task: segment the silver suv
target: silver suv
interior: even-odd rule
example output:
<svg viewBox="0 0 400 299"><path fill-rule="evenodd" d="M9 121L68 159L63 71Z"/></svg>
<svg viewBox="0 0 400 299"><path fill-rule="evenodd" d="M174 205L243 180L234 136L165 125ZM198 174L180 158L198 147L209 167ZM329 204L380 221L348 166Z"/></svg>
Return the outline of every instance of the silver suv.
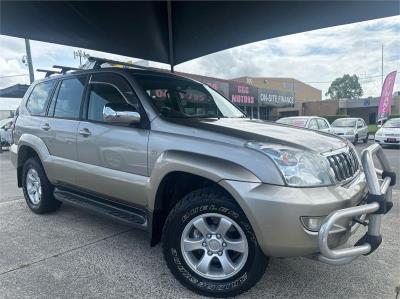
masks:
<svg viewBox="0 0 400 299"><path fill-rule="evenodd" d="M395 178L379 145L375 144L364 151L360 158L351 144L342 138L321 132L248 119L239 109L207 85L168 73L137 69L97 68L48 77L32 84L22 101L13 131L13 144L10 149L12 161L17 168L18 184L23 190L28 207L37 214L55 211L64 203L90 209L148 231L152 246L162 241L164 257L172 273L183 285L202 295L221 297L233 296L248 290L262 277L270 257L308 256L329 264L344 264L373 251L381 244L380 219L391 207L391 191ZM367 226L368 232L353 246L342 246L360 224ZM375 169L371 154L377 154L383 166L381 170Z"/></svg>

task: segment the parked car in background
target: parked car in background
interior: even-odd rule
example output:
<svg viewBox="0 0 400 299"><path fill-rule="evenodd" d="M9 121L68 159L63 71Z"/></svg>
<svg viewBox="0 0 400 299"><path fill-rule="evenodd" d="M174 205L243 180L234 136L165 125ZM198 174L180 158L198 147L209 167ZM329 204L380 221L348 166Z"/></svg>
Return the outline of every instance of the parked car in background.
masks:
<svg viewBox="0 0 400 299"><path fill-rule="evenodd" d="M13 118L8 118L6 119L0 120L0 145L3 149L3 147L8 147L11 145L11 141L12 137L11 133Z"/></svg>
<svg viewBox="0 0 400 299"><path fill-rule="evenodd" d="M362 118L339 118L334 121L331 125L332 129L335 134L345 138L355 144L361 139L363 143L367 143L369 137L369 133L368 126Z"/></svg>
<svg viewBox="0 0 400 299"><path fill-rule="evenodd" d="M279 119L275 122L282 124L290 125L292 126L311 129L330 133L332 130L330 125L328 121L324 118L313 116L301 116L297 117L287 117Z"/></svg>
<svg viewBox="0 0 400 299"><path fill-rule="evenodd" d="M375 142L379 143L382 145L400 145L400 118L392 118L394 119L390 119L376 132L375 137Z"/></svg>

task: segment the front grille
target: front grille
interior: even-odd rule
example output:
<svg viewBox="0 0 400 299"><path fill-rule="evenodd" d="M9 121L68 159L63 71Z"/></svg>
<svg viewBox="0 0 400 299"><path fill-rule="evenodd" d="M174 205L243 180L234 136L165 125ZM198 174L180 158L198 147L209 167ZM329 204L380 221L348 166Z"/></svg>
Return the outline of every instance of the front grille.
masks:
<svg viewBox="0 0 400 299"><path fill-rule="evenodd" d="M327 156L328 161L332 170L333 170L337 182L343 182L352 177L357 173L360 168L360 165L356 154L352 148L349 148L349 151Z"/></svg>

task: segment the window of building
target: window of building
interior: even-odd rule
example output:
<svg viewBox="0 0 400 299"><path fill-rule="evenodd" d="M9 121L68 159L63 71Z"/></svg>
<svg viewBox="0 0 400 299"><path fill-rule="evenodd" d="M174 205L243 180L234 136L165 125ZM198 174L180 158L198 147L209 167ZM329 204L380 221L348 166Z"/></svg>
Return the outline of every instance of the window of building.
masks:
<svg viewBox="0 0 400 299"><path fill-rule="evenodd" d="M75 119L79 119L81 102L85 84L86 77L75 77L77 78L66 79L62 81L60 86L58 92L54 113L54 117L61 118Z"/></svg>
<svg viewBox="0 0 400 299"><path fill-rule="evenodd" d="M46 106L49 96L50 93L54 85L55 81L51 80L52 81L47 81L37 84L30 95L26 105L26 107L31 114L34 115L43 115L45 114Z"/></svg>

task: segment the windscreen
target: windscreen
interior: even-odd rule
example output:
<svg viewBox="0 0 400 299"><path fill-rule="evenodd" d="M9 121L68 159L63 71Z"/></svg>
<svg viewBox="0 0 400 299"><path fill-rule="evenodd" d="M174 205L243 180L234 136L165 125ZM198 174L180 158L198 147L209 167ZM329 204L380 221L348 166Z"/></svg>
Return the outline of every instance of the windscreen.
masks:
<svg viewBox="0 0 400 299"><path fill-rule="evenodd" d="M390 119L382 126L385 128L400 128L400 118L395 118L397 119Z"/></svg>
<svg viewBox="0 0 400 299"><path fill-rule="evenodd" d="M306 127L307 122L307 118L282 118L277 121L277 123L280 123L289 125L299 127Z"/></svg>
<svg viewBox="0 0 400 299"><path fill-rule="evenodd" d="M337 119L332 123L332 127L355 127L356 121L357 120L351 119Z"/></svg>
<svg viewBox="0 0 400 299"><path fill-rule="evenodd" d="M165 117L180 118L241 118L246 116L242 112L220 94L211 88L205 85L187 80L183 80L167 77L148 75L137 75L135 78L147 94L159 113Z"/></svg>

